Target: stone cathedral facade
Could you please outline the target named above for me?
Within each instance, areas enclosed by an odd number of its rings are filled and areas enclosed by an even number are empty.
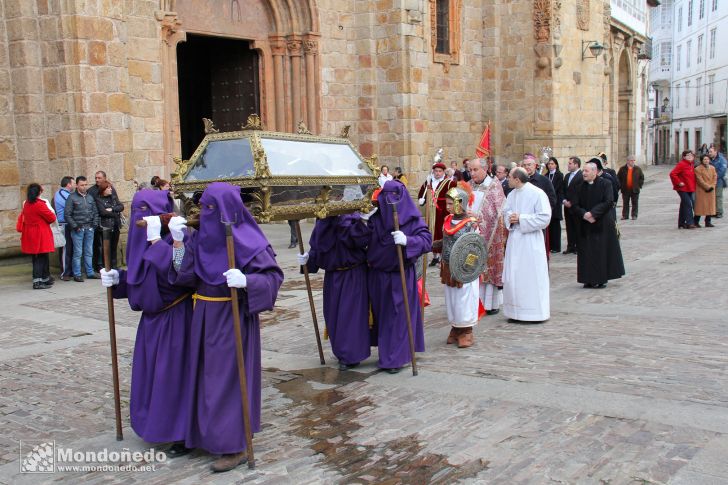
[[[473,157],[476,145],[488,120],[492,123],[493,157],[498,161],[515,161],[526,151],[536,152],[548,145],[565,166],[567,155],[590,156],[604,150],[614,160],[640,150],[640,112],[645,35],[614,19],[609,1],[587,0],[0,0],[0,256],[18,254],[19,238],[14,226],[28,182],[42,182],[49,198],[63,175],[86,175],[92,181],[95,170],[105,170],[124,200],[130,200],[135,182],[148,181],[154,174],[169,178],[174,157],[188,158],[204,135],[202,117],[211,118],[219,130],[237,130],[250,113],[259,113],[266,128],[294,132],[300,120],[314,133],[337,134],[348,124],[351,140],[365,156],[377,154],[381,163],[403,167],[413,185],[424,178],[436,148],[443,147],[447,161]],[[605,47],[598,57],[591,56],[593,41]]]

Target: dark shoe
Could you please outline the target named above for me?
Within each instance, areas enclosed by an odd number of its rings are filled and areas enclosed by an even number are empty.
[[[705,225],[706,228],[710,228],[715,227],[712,223],[706,222]]]
[[[594,285],[593,284],[593,288],[598,289],[602,289],[606,288],[607,284],[608,283],[602,283]]]
[[[490,310],[486,310],[486,315],[494,315],[499,313],[499,309],[494,309]]]
[[[458,348],[467,348],[472,346],[474,342],[474,337],[472,331],[472,326],[467,328],[463,328],[457,338]]]
[[[292,243],[290,244],[289,244],[288,248],[291,249],[296,248],[297,244],[298,243]]]
[[[217,473],[229,471],[233,469],[242,464],[247,462],[247,458],[245,452],[241,452],[234,454],[225,454],[221,457],[211,464],[210,468],[212,471]]]
[[[717,218],[719,219],[723,217],[723,214],[719,214],[712,217]]]
[[[553,253],[557,253],[561,252],[560,250],[556,249],[551,249],[550,252]]]
[[[459,329],[455,327],[451,327],[446,343],[449,345],[449,344],[453,344],[457,342],[458,335],[459,333]]]
[[[100,279],[100,277],[95,273],[93,273],[86,276],[86,279]]]
[[[174,443],[166,452],[166,456],[169,458],[175,458],[183,456],[189,454],[193,449],[185,447],[184,443]]]
[[[56,279],[52,276],[49,276],[48,281],[47,279],[46,283],[51,285],[54,284],[55,280]]]
[[[441,262],[439,257],[435,257],[429,264],[430,267],[434,267]]]
[[[693,224],[695,225],[695,228],[702,228],[702,226],[698,223]]]
[[[84,281],[82,277],[80,276],[74,276],[73,279],[75,282],[82,282]]]
[[[52,288],[50,287],[52,286],[42,282],[35,282],[37,283],[33,283],[33,289],[47,289]]]
[[[339,361],[338,368],[341,371],[346,371],[350,369],[358,367],[360,363],[351,364],[347,364],[340,362]]]
[[[595,287],[593,285],[589,283],[585,283],[583,286],[583,288],[591,288]]]
[[[60,277],[61,281],[69,281],[73,278],[72,277],[67,275],[63,275],[61,276]]]
[[[402,369],[403,368],[389,368],[385,369],[382,369],[386,372],[390,374],[395,374],[399,373]]]
[[[574,249],[568,249],[562,252],[564,253],[561,254],[576,254],[576,250]]]
[[[690,225],[683,226],[687,229],[694,229],[699,227],[701,227],[694,224],[690,224]]]
[[[509,318],[508,319],[508,323],[522,323],[522,321],[517,319]]]

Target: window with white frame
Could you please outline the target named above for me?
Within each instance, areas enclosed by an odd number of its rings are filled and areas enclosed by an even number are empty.
[[[676,52],[676,70],[680,72],[681,66],[681,58],[682,46],[678,44]]]
[[[671,42],[662,42],[660,45],[660,63],[661,67],[669,67],[671,64],[671,54],[672,56],[671,47]]]
[[[703,19],[704,18],[705,8],[705,0],[700,0],[699,7],[699,19]]]
[[[714,103],[714,90],[715,78],[715,74],[712,74],[708,76],[708,86],[707,84],[708,92],[708,104],[711,105]]]
[[[685,60],[686,68],[690,68],[691,64],[691,51],[692,41],[688,40],[686,44]]]
[[[671,25],[672,0],[664,0],[661,4],[660,9],[661,23],[661,27],[665,28]]]
[[[702,77],[698,77],[696,80],[696,106],[700,106],[701,104],[701,93]]]
[[[685,107],[687,108],[689,107],[690,91],[690,87],[691,83],[689,80],[685,82],[685,93],[686,91],[685,100]]]
[[[702,34],[698,36],[697,41],[697,46],[696,61],[697,65],[702,63],[703,41],[704,35]]]
[[[682,7],[683,6],[679,7],[677,15],[677,28],[678,32],[681,32],[682,26],[682,17],[683,11]]]
[[[675,87],[675,96],[674,94],[675,102],[675,109],[679,109],[680,107],[680,94],[681,86],[678,82]]]
[[[693,10],[694,0],[689,0],[688,5],[687,21],[687,25],[690,26],[692,25],[693,15]]]
[[[709,58],[710,59],[714,59],[715,57],[716,36],[717,32],[717,28],[713,28],[710,32]]]

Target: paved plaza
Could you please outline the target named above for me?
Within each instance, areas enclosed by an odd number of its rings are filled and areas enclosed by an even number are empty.
[[[408,368],[396,375],[377,372],[375,347],[371,358],[355,371],[339,372],[328,342],[324,342],[327,366],[319,365],[304,281],[288,244],[288,224],[264,225],[286,276],[274,311],[263,315],[263,430],[255,436],[256,469],[242,467],[226,474],[212,474],[207,467],[215,458],[201,452],[155,464],[153,471],[21,473],[20,441],[27,447],[44,441],[77,451],[147,449],[154,445],[140,441],[129,426],[128,403],[132,351],[138,317],[123,300],[115,302],[125,440],[116,442],[105,292],[98,281],[61,282],[45,292],[31,290],[30,265],[0,267],[0,483],[106,483],[387,484],[465,483],[728,484],[728,219],[717,219],[715,229],[677,230],[678,199],[668,182],[668,167],[647,167],[638,220],[620,221],[621,241],[627,275],[602,290],[584,289],[576,281],[576,256],[558,254],[551,257],[551,319],[543,325],[510,325],[502,314],[484,317],[475,330],[475,346],[466,350],[444,344],[448,333],[442,286],[433,267],[428,271],[428,285],[433,305],[426,310],[426,352],[418,355],[420,375],[414,378]],[[312,275],[320,326],[322,275]],[[303,224],[305,234],[313,225]]]

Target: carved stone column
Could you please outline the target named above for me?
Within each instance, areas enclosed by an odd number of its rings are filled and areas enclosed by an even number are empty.
[[[287,44],[289,54],[291,61],[291,83],[292,119],[294,127],[302,119],[301,114],[302,101],[301,92],[301,70],[302,48],[302,41],[295,35],[289,37]]]
[[[179,106],[177,80],[177,44],[186,41],[186,32],[181,29],[181,25],[176,12],[166,11],[155,11],[155,17],[161,27],[162,51],[162,70],[164,107],[163,124],[163,139],[165,160],[180,156],[181,137],[179,123]]]
[[[275,36],[270,38],[270,43],[273,57],[274,69],[274,77],[275,85],[274,89],[275,107],[275,129],[278,131],[285,131],[286,127],[285,106],[284,63],[284,57],[286,54],[286,45],[283,38]]]
[[[318,133],[317,118],[317,108],[318,104],[315,78],[317,58],[318,45],[317,41],[309,38],[304,42],[306,81],[306,91],[307,125],[313,133]]]

